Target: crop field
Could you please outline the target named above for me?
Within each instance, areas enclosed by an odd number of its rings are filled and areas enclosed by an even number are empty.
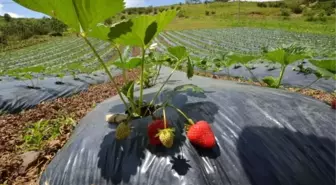
[[[333,36],[316,34],[287,32],[288,31],[254,28],[226,28],[224,29],[208,29],[175,31],[167,31],[162,33],[154,40],[158,45],[158,50],[163,53],[167,47],[180,45],[185,46],[194,58],[199,58],[210,57],[227,52],[233,52],[241,54],[260,54],[264,48],[272,48],[287,44],[296,43],[318,52],[320,56],[328,55],[336,50],[336,43]],[[14,51],[2,53],[0,61],[0,79],[4,80],[15,79],[26,79],[30,77],[25,74],[29,72],[34,75],[33,77],[47,77],[83,74],[90,74],[95,71],[100,70],[101,68],[91,50],[81,38],[72,36]],[[91,39],[94,46],[105,62],[109,61],[118,54],[111,45],[107,42],[96,39]],[[130,48],[124,48],[124,55],[130,55]]]
[[[102,67],[98,64],[97,60],[85,42],[81,39],[77,37],[72,36],[41,44],[14,51],[1,53],[0,64],[0,75],[3,81],[6,81],[14,78],[24,80],[30,77],[24,74],[31,73],[37,77],[46,77],[71,75],[84,74],[89,74],[100,69]],[[96,39],[90,39],[93,45],[106,63],[114,57],[117,53],[113,47],[107,42]],[[124,51],[127,52],[128,48]]]
[[[336,50],[336,42],[333,36],[315,34],[299,33],[289,32],[278,30],[251,28],[228,28],[226,29],[206,29],[196,30],[174,31],[163,32],[157,40],[161,50],[170,45],[184,45],[195,55],[201,57],[206,57],[210,55],[226,52],[236,52],[242,54],[259,54],[264,47],[270,47],[272,48],[281,46],[283,44],[289,44],[296,43],[317,51],[322,54],[327,54]]]

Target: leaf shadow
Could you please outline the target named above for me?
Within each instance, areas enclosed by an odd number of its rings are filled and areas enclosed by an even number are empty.
[[[146,144],[144,136],[136,136],[126,140],[120,141],[114,139],[114,132],[111,132],[105,136],[100,146],[100,150],[98,154],[99,159],[98,162],[98,167],[100,170],[101,176],[109,182],[109,181],[114,184],[118,184],[122,182],[129,182],[132,175],[135,175],[137,172],[138,166],[141,166],[142,162],[145,157],[145,150]]]

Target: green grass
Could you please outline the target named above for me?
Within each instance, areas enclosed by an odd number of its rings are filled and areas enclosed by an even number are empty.
[[[61,135],[64,128],[69,127],[69,125],[72,130],[75,124],[75,121],[69,117],[60,117],[55,119],[49,120],[41,120],[30,125],[26,130],[26,131],[23,136],[24,142],[24,143],[21,147],[24,151],[33,150],[40,150],[44,147],[47,142],[56,138]]]
[[[317,33],[326,34],[335,34],[335,14],[328,16],[326,22],[309,22],[305,21],[305,17],[301,15],[292,14],[289,20],[284,20],[282,16],[280,16],[280,8],[265,8],[257,7],[256,2],[241,2],[240,16],[238,16],[238,3],[214,3],[206,5],[205,4],[185,5],[181,5],[181,10],[185,12],[184,14],[188,18],[177,18],[168,26],[167,30],[178,30],[191,29],[212,28],[239,27],[251,27],[268,28],[279,29],[297,32]],[[217,12],[213,15],[206,16],[205,11]]]

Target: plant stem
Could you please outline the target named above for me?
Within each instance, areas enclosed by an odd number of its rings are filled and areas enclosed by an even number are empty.
[[[93,46],[87,38],[88,37],[83,37],[83,38],[85,41],[90,47],[96,57],[103,67],[105,71],[108,75],[111,81],[115,87],[120,97],[120,98],[129,112],[130,115],[131,113],[131,112],[128,105],[127,104],[121,93],[120,89],[118,88],[117,84],[114,79],[111,73],[107,67],[104,62],[99,55]]]
[[[160,91],[157,91],[155,95],[151,101],[148,107],[150,107],[154,102],[162,90],[163,88],[169,80],[175,71],[178,67],[181,62],[180,60],[176,65],[174,69],[172,70],[170,74],[166,80],[162,85],[159,90]],[[148,109],[147,109],[145,114],[147,113]]]
[[[248,71],[252,77],[252,79],[253,79],[258,82],[260,83],[260,81],[258,79],[252,72],[247,65],[243,64],[244,66]]]
[[[281,84],[282,79],[286,68],[286,65],[282,65],[279,79],[278,83],[276,87],[277,88],[279,88]]]
[[[297,90],[295,91],[298,92],[305,89],[309,87],[315,83],[322,78],[318,78],[312,82],[308,85]]]
[[[178,108],[172,105],[168,104],[166,105],[172,108],[173,108],[183,116],[190,124],[194,124],[194,122],[187,116],[185,115],[187,114],[183,113],[183,111]]]
[[[123,60],[123,57],[119,48],[117,45],[114,45],[118,53],[121,63],[123,63],[124,66],[125,64]],[[124,81],[127,83],[128,82],[126,74],[126,71],[125,66],[122,70],[123,76]]]
[[[142,50],[142,56],[141,71],[140,86],[140,94],[139,101],[140,105],[139,108],[139,112],[141,112],[141,108],[143,103],[143,94],[144,78],[144,66],[145,60],[144,62],[145,54],[145,49],[143,45]]]
[[[164,124],[164,128],[167,128],[167,124],[166,121],[167,123],[166,119],[166,115],[165,106],[163,109],[163,114]]]
[[[159,68],[155,79],[154,82],[154,84],[156,84],[158,77],[159,77],[162,65],[163,64],[159,64]]]

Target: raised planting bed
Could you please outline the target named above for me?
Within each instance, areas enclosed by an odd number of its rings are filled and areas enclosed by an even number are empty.
[[[160,95],[156,103],[164,102],[169,97],[170,103],[181,110],[194,121],[204,120],[209,123],[216,139],[216,145],[209,149],[204,149],[190,143],[185,132],[185,125],[188,121],[173,109],[166,108],[166,116],[169,126],[175,128],[174,142],[171,148],[167,148],[160,145],[153,146],[148,138],[147,129],[148,124],[153,121],[151,117],[135,119],[129,122],[132,129],[131,135],[123,140],[117,140],[115,136],[118,125],[114,123],[106,123],[105,116],[110,113],[115,114],[125,112],[125,108],[121,100],[117,96],[109,99],[99,105],[82,119],[68,142],[51,162],[42,176],[40,184],[144,184],[192,184],[196,185],[213,184],[320,184],[335,185],[335,126],[334,122],[335,111],[325,104],[309,97],[276,89],[239,84],[233,82],[216,80],[196,76],[190,81],[184,80],[184,74],[177,72],[173,76],[164,90]],[[202,88],[205,92],[188,90],[187,92],[175,93],[174,88],[181,84],[194,84]],[[150,101],[158,89],[158,86],[144,90],[144,99]],[[163,69],[162,80],[168,74],[169,70]],[[159,110],[155,114],[158,118],[163,112]]]

